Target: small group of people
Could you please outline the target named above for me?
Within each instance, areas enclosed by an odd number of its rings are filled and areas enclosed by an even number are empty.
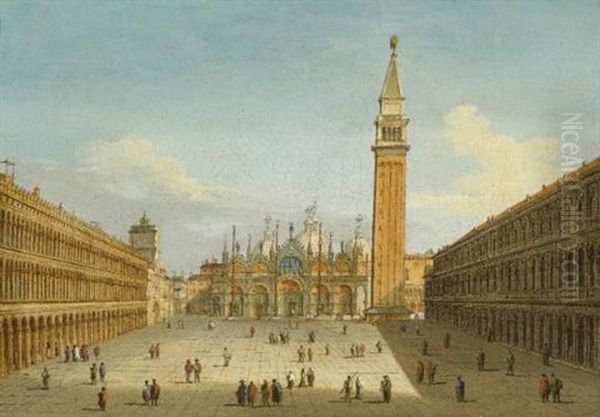
[[[156,379],[152,379],[152,383],[151,385],[147,379],[145,382],[142,391],[142,396],[144,403],[144,405],[149,406],[158,406],[158,402],[160,395],[161,388]]]
[[[351,403],[352,399],[356,399],[360,400],[363,399],[366,391],[363,379],[356,373],[352,375],[348,375],[344,381],[343,386],[340,392],[343,396],[344,402]],[[380,383],[380,391],[382,396],[382,400],[385,404],[391,402],[392,388],[392,382],[388,375],[384,375]],[[353,387],[354,389],[354,396],[353,393]]]
[[[560,393],[563,387],[563,382],[552,372],[550,379],[544,372],[541,376],[539,383],[539,392],[542,402],[549,402],[549,396],[552,395],[552,403],[560,402]]]
[[[97,385],[98,375],[101,383],[105,383],[107,370],[105,362],[101,362],[99,368],[96,363],[93,363],[92,367],[90,367],[90,384],[92,385]]]
[[[150,358],[151,359],[159,359],[160,357],[160,343],[156,343],[151,345],[148,352],[149,352]]]
[[[302,368],[300,374],[300,381],[298,385],[298,388],[310,387],[314,387],[315,377],[315,372],[310,366],[307,371],[305,368]],[[286,375],[287,389],[292,390],[296,385],[296,377],[293,371],[290,370]]]
[[[74,361],[72,362],[83,361],[89,361],[89,355],[88,348],[85,344],[80,347],[75,344],[71,346],[67,345],[66,344],[64,352],[65,362]]]
[[[310,345],[307,349],[302,345],[301,344],[297,351],[298,359],[299,364],[300,363],[304,363],[308,358],[308,362],[312,362],[313,358],[313,351]]]
[[[192,373],[194,377],[194,383],[200,383],[200,377],[202,370],[202,366],[198,358],[196,358],[193,364],[190,359],[187,359],[184,366],[185,380],[186,383],[192,383]]]
[[[352,399],[356,399],[360,400],[363,399],[365,392],[365,386],[363,381],[361,377],[355,374],[356,378],[354,381],[355,394],[356,395],[352,396],[352,381],[354,376],[350,374],[344,382],[341,392],[344,398],[344,402],[351,402]]]
[[[277,379],[273,379],[271,384],[265,379],[260,387],[252,381],[248,384],[246,384],[245,380],[240,380],[237,389],[235,393],[237,402],[239,406],[248,406],[255,407],[258,403],[259,395],[260,393],[260,405],[263,407],[270,407],[272,403],[277,406],[281,404],[283,396],[283,388]]]
[[[418,384],[423,384],[426,375],[427,378],[427,384],[431,385],[435,383],[435,377],[437,369],[437,365],[430,361],[427,361],[427,363],[425,366],[422,361],[417,361],[416,374],[416,380]]]
[[[289,344],[290,340],[290,337],[289,332],[286,328],[286,330],[281,330],[279,331],[277,337],[274,332],[270,332],[269,335],[269,343],[272,344],[282,343],[283,344]]]
[[[352,343],[351,347],[350,348],[351,356],[354,357],[364,357],[366,352],[366,347],[364,344]]]

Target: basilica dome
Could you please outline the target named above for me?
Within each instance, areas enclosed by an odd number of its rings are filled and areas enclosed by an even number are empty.
[[[348,256],[352,258],[355,253],[363,258],[370,257],[371,253],[371,247],[369,241],[362,236],[360,232],[357,232],[354,237],[345,242],[344,247],[344,251]]]
[[[302,232],[295,236],[295,240],[299,242],[305,252],[311,251],[313,255],[317,255],[319,250],[319,241],[321,244],[321,253],[325,254],[328,249],[329,243],[329,238],[321,230],[321,236],[319,236],[319,221],[315,216],[310,216],[304,222],[304,229]]]

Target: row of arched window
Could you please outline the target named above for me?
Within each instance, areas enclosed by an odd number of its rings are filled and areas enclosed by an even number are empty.
[[[583,187],[576,196],[579,205],[574,207],[573,212],[566,212],[564,204],[569,197],[560,194],[539,208],[519,216],[514,216],[513,220],[507,221],[482,233],[478,236],[464,243],[460,243],[455,247],[446,248],[436,257],[436,269],[452,268],[475,261],[483,257],[492,257],[505,250],[522,245],[533,245],[541,240],[559,236],[566,233],[578,233],[595,221],[599,222],[600,210],[600,184],[596,182]]]
[[[83,236],[79,237],[80,233],[74,232],[73,236],[50,225],[46,225],[17,214],[7,209],[1,209],[0,214],[0,246],[31,252],[96,268],[133,277],[140,278],[144,277],[144,269],[142,261],[133,260],[131,254],[125,253],[117,254],[103,248],[105,244],[97,239]],[[123,252],[122,248],[115,248],[115,251]]]
[[[40,302],[53,301],[76,302],[107,301],[123,301],[146,300],[146,287],[145,282],[135,281],[128,279],[116,279],[116,277],[101,273],[87,273],[67,268],[49,267],[26,261],[18,261],[0,256],[0,301],[19,301]]]
[[[571,251],[562,251],[558,250],[542,252],[526,260],[507,261],[499,260],[495,265],[473,268],[459,273],[434,275],[426,284],[428,296],[441,296],[448,295],[459,296],[482,295],[489,293],[514,293],[518,295],[527,295],[531,291],[575,288],[577,289],[592,288],[600,284],[598,277],[600,269],[600,245],[587,245]]]

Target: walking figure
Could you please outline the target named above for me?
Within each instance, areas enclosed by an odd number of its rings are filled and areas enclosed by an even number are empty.
[[[250,381],[250,383],[248,386],[248,404],[253,407],[254,407],[258,396],[258,389],[257,385],[255,385],[253,381]]]
[[[97,367],[95,362],[92,367],[90,369],[90,377],[91,383],[92,385],[96,385],[97,377]]]
[[[287,388],[290,390],[292,390],[295,384],[295,377],[294,373],[290,370],[286,376],[287,382]]]
[[[483,371],[485,366],[485,354],[482,349],[479,349],[479,351],[477,355],[477,363],[478,371]]]
[[[434,383],[436,370],[437,366],[430,361],[429,362],[428,360],[426,368],[427,382],[430,386]]]
[[[455,393],[457,402],[463,402],[465,398],[465,382],[460,378],[462,377],[458,376],[455,385]]]
[[[148,406],[150,405],[151,395],[151,390],[152,388],[148,381],[149,380],[146,380],[143,387],[142,392],[142,396],[144,403],[144,405]]]
[[[261,400],[261,406],[264,407],[270,407],[270,393],[269,384],[267,380],[265,379],[262,384],[260,388]]]
[[[202,367],[198,359],[196,357],[194,364],[194,381],[195,383],[199,383],[200,381],[200,376],[202,369]]]
[[[248,388],[246,385],[244,380],[240,380],[239,385],[236,392],[236,396],[238,405],[242,406],[246,406],[246,405],[248,398]]]
[[[98,395],[98,405],[102,411],[106,409],[108,395],[107,391],[105,387],[102,387],[100,392],[96,395]]]
[[[315,374],[312,368],[309,368],[307,372],[306,373],[308,384],[309,387],[314,387],[315,375]]]
[[[279,406],[282,401],[283,391],[283,389],[281,385],[277,380],[278,379],[273,379],[272,381],[271,390],[272,396],[272,400],[275,405]]]
[[[228,367],[232,357],[231,353],[227,350],[227,346],[226,348],[225,346],[223,355],[224,363],[223,367]]]
[[[352,385],[352,378],[349,374],[344,382],[343,387],[341,391],[344,395],[344,402],[351,403]]]
[[[512,376],[514,375],[513,371],[515,360],[515,358],[511,351],[509,350],[507,355],[505,359],[506,370],[505,373],[507,376]]]
[[[49,384],[50,374],[47,368],[45,366],[41,375],[43,386],[43,388],[41,389],[48,390],[49,388]]]
[[[382,353],[382,345],[381,341],[377,341],[376,346],[375,344],[378,353]]]
[[[421,346],[421,352],[423,356],[427,356],[428,354],[428,343],[426,339],[423,339]]]
[[[424,366],[423,362],[419,361],[417,362],[416,375],[416,380],[418,384],[422,384],[423,383],[424,375]]]
[[[153,382],[151,388],[151,402],[152,406],[158,406],[158,402],[160,394],[160,386],[157,382],[156,379],[152,379]]]
[[[391,401],[392,388],[392,384],[390,379],[388,375],[384,375],[383,380],[381,382],[381,389],[384,403],[390,403]]]
[[[364,384],[360,376],[357,376],[356,380],[355,381],[355,394],[354,398],[359,400],[363,398],[364,392]]]
[[[551,376],[549,388],[552,395],[552,400],[555,404],[556,402],[560,403],[561,402],[560,397],[560,391],[562,390],[563,386],[563,382],[558,377],[557,378],[553,372]]]
[[[184,364],[185,382],[187,383],[191,383],[191,376],[194,370],[194,367],[191,362],[190,359],[187,359],[185,365]]]
[[[450,345],[450,334],[448,333],[446,333],[444,337],[444,348],[448,349]]]
[[[107,371],[106,366],[104,362],[101,362],[99,369],[100,382],[105,384],[105,380]]]
[[[548,401],[550,388],[549,385],[549,381],[546,375],[542,374],[540,379],[538,388],[541,399],[542,402],[546,402]]]

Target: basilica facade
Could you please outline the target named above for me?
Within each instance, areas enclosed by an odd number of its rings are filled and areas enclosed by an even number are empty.
[[[250,317],[280,316],[287,317],[347,317],[360,316],[365,310],[368,297],[370,262],[370,246],[357,225],[353,236],[340,244],[339,250],[335,251],[331,235],[325,235],[313,209],[308,211],[302,232],[295,235],[293,225],[289,226],[286,237],[280,239],[280,227],[267,225],[259,242],[242,253],[235,243],[223,251],[221,262],[205,262],[199,274],[188,279],[188,312],[205,313],[215,316]]]

